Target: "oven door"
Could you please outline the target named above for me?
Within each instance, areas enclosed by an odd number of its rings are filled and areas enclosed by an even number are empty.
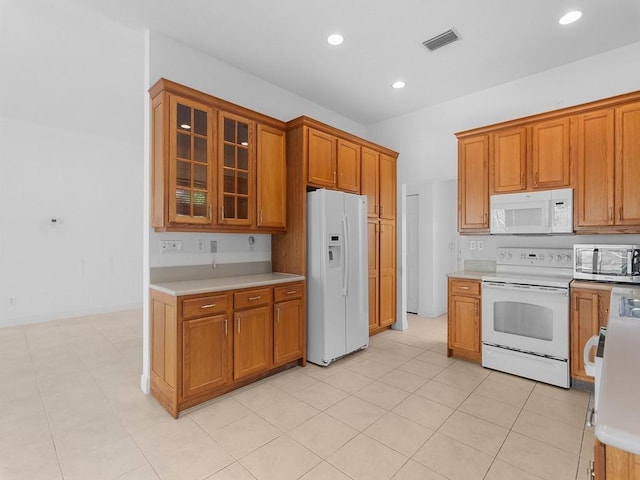
[[[568,288],[549,287],[485,281],[482,285],[482,343],[567,360],[569,355],[569,307]]]

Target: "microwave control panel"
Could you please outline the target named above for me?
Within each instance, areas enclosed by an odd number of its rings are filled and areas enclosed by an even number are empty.
[[[569,268],[573,268],[573,249],[528,248],[506,247],[498,248],[496,264],[501,265],[526,266]]]

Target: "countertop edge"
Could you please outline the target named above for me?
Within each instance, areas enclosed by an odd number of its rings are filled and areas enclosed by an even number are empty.
[[[302,275],[274,272],[270,274],[261,274],[232,277],[227,277],[212,279],[175,282],[165,282],[150,284],[150,288],[154,290],[178,297],[196,294],[210,293],[224,291],[295,282],[304,281],[305,277]],[[272,275],[268,278],[255,278],[262,277],[266,275]],[[178,284],[184,284],[182,287]]]

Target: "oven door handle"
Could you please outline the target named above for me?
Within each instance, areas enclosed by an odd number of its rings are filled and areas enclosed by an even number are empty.
[[[483,281],[482,286],[483,289],[487,288],[499,290],[509,290],[520,291],[537,292],[562,295],[567,296],[568,294],[568,288],[558,287],[553,287],[529,285],[510,283]]]

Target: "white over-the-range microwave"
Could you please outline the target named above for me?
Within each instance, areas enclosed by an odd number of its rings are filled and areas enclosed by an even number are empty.
[[[494,195],[490,196],[490,234],[565,234],[573,232],[573,188]]]

